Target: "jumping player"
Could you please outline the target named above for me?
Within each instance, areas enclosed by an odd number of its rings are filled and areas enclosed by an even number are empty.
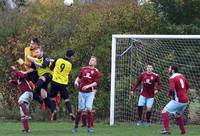
[[[51,69],[53,69],[53,76],[51,84],[50,94],[50,98],[54,101],[52,101],[52,106],[54,110],[54,112],[52,115],[51,120],[55,120],[56,112],[56,97],[58,93],[59,92],[60,92],[61,98],[64,99],[67,111],[68,111],[71,118],[73,120],[75,119],[74,114],[73,114],[70,100],[68,86],[69,80],[69,76],[71,72],[72,68],[72,63],[70,62],[70,58],[74,55],[74,51],[72,50],[68,50],[63,58],[57,58],[53,63],[52,62]]]

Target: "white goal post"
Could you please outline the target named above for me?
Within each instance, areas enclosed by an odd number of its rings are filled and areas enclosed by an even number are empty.
[[[110,105],[110,125],[114,125],[116,117],[116,109],[120,109],[126,110],[125,106],[126,104],[130,105],[127,108],[128,109],[132,108],[136,102],[129,102],[128,93],[130,89],[131,84],[135,81],[141,71],[140,67],[141,68],[147,59],[155,64],[159,63],[158,68],[163,69],[170,64],[175,62],[181,65],[185,65],[184,70],[188,69],[193,72],[183,72],[183,74],[186,74],[189,78],[193,76],[200,71],[195,69],[197,71],[192,71],[193,67],[197,67],[200,69],[196,62],[200,57],[200,35],[112,35],[112,55],[111,60],[111,82]],[[117,117],[121,121],[134,120],[124,116],[133,116],[132,110],[127,112],[119,111],[119,114],[124,114]],[[191,49],[191,51],[195,48],[194,56],[190,56],[190,53],[188,53],[188,60],[186,56],[179,56],[186,51]],[[168,86],[165,82],[168,78],[166,74],[166,79],[164,78],[164,85],[163,90],[166,91]],[[120,100],[121,104],[120,108],[116,107],[116,97]],[[192,88],[197,88],[198,83],[192,83]],[[116,88],[118,88],[117,92],[120,92],[118,97],[116,94]],[[121,77],[122,74],[126,74],[126,77]],[[129,71],[130,68],[131,70],[134,65],[135,69]],[[124,87],[123,85],[128,85],[128,87]],[[163,95],[162,97],[167,97],[167,95]],[[196,56],[195,55],[195,53],[199,54]],[[162,102],[166,105],[165,101]],[[171,55],[170,52],[174,52]],[[164,73],[158,73],[164,75]],[[200,64],[200,60],[198,63]],[[123,73],[120,75],[119,73]],[[145,54],[142,53],[145,52]],[[137,59],[137,61],[134,60]]]

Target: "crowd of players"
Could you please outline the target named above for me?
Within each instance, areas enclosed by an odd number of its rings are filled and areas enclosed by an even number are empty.
[[[61,98],[64,100],[66,108],[73,122],[75,119],[75,126],[72,132],[78,132],[78,125],[81,118],[84,126],[88,125],[87,131],[92,134],[93,128],[94,117],[92,109],[93,102],[97,88],[97,84],[100,76],[99,71],[95,67],[97,63],[96,57],[92,56],[89,62],[89,66],[82,67],[82,68],[76,79],[74,83],[79,90],[78,103],[78,111],[76,116],[74,115],[71,104],[70,99],[68,86],[69,80],[69,76],[72,70],[73,65],[70,59],[75,53],[73,50],[67,50],[65,55],[63,57],[59,57],[52,59],[47,56],[39,45],[39,41],[36,37],[31,40],[30,46],[25,48],[24,53],[24,61],[22,58],[16,61],[22,66],[22,70],[18,70],[15,66],[11,66],[11,75],[16,78],[13,80],[9,80],[9,82],[18,85],[21,93],[18,102],[20,109],[20,113],[23,127],[22,132],[26,133],[30,132],[29,124],[30,114],[29,108],[31,103],[32,99],[38,102],[41,106],[42,111],[46,111],[45,110],[47,106],[50,110],[50,121],[56,120],[56,115],[59,104]]]
[[[24,60],[20,59],[17,62],[24,67],[24,71],[17,70],[15,66],[11,66],[12,71],[12,75],[16,76],[18,79],[8,81],[11,83],[18,85],[21,91],[21,95],[18,101],[20,107],[20,111],[23,127],[23,132],[26,133],[30,131],[29,126],[29,120],[30,116],[29,107],[32,99],[36,100],[41,106],[43,111],[48,107],[51,111],[50,118],[52,121],[56,119],[56,114],[61,98],[64,99],[65,105],[68,112],[72,120],[75,120],[75,125],[71,132],[75,133],[78,132],[79,123],[82,117],[83,124],[85,127],[87,123],[87,130],[89,133],[93,133],[94,115],[92,108],[93,102],[97,89],[97,85],[99,81],[99,71],[95,67],[97,63],[96,57],[92,56],[89,62],[89,66],[82,67],[80,72],[73,84],[78,88],[79,92],[78,97],[78,109],[75,117],[73,112],[70,100],[68,87],[69,77],[73,66],[70,58],[76,53],[72,50],[68,50],[64,56],[53,59],[49,58],[43,51],[41,47],[39,46],[39,42],[37,38],[33,38],[31,41],[30,46],[25,48],[24,52],[25,56]],[[189,99],[187,91],[189,87],[187,79],[183,75],[178,72],[178,68],[175,64],[169,67],[169,73],[171,76],[169,80],[169,96],[172,100],[162,109],[162,115],[163,129],[162,134],[170,134],[169,121],[169,113],[174,114],[178,125],[181,131],[181,134],[185,134],[186,132],[182,116],[189,103]],[[134,94],[141,83],[143,87],[142,87],[138,103],[138,120],[136,124],[138,126],[142,124],[142,120],[143,109],[145,105],[147,107],[146,118],[146,125],[150,125],[150,119],[153,105],[154,101],[154,96],[160,92],[160,79],[159,75],[153,72],[153,65],[149,63],[146,68],[146,72],[142,72],[135,84],[133,84],[131,91],[131,95],[135,95]],[[50,83],[50,88],[47,87]]]

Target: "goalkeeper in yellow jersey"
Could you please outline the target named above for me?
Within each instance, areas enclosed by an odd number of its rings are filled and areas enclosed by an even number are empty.
[[[21,65],[23,65],[23,66],[25,70],[24,74],[26,74],[28,80],[32,81],[35,85],[39,78],[37,71],[35,67],[35,65],[28,57],[28,56],[32,57],[36,57],[36,51],[39,46],[39,42],[38,38],[32,38],[30,42],[30,45],[24,49],[24,60],[20,58],[17,62]],[[33,99],[40,103],[41,105],[42,103],[42,99],[41,99],[40,95],[36,94],[38,93],[33,92]]]
[[[31,67],[32,61],[27,57],[29,56],[34,57],[36,54],[36,50],[39,46],[39,42],[38,38],[33,38],[32,40],[31,38],[30,46],[26,47],[24,50],[24,61],[25,65],[24,66],[26,71],[30,69]]]
[[[29,71],[26,73],[28,73],[27,75],[28,79],[32,81],[34,83],[36,83],[38,79],[38,76],[37,71],[35,71],[29,72],[30,69],[32,69],[33,65],[32,61],[29,59],[28,60],[28,56],[35,57],[36,55],[36,50],[39,46],[39,42],[38,38],[32,38],[30,44],[30,46],[26,47],[24,50],[24,64],[23,62],[25,70],[25,71]],[[18,62],[19,63],[20,63],[19,59]]]

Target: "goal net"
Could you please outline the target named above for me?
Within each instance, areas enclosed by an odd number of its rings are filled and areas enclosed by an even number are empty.
[[[112,125],[116,122],[134,122],[137,118],[137,106],[140,90],[139,86],[137,92],[134,97],[130,97],[130,92],[132,84],[135,83],[141,72],[145,71],[145,64],[149,62],[154,65],[154,72],[160,75],[161,81],[161,91],[159,95],[155,97],[155,101],[154,104],[151,118],[151,122],[161,122],[161,111],[165,105],[169,102],[168,93],[168,80],[170,76],[167,71],[170,65],[175,64],[179,65],[179,71],[186,76],[188,80],[190,85],[190,89],[189,93],[191,102],[189,107],[185,114],[186,120],[192,122],[199,122],[200,120],[200,65],[200,35],[112,35],[112,55],[111,78],[111,86],[110,109],[110,125]]]

